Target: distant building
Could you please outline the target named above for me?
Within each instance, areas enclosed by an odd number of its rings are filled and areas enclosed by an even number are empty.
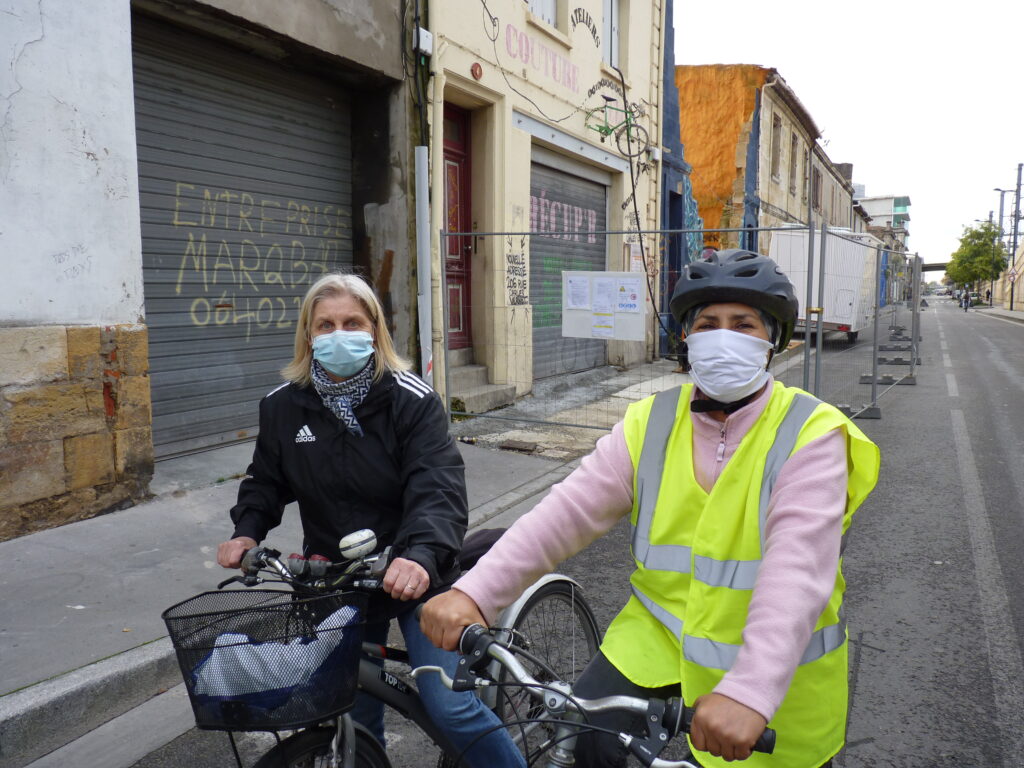
[[[679,93],[681,133],[693,169],[692,180],[699,213],[708,229],[750,229],[807,223],[810,213],[818,223],[823,217],[831,226],[856,228],[857,217],[853,209],[852,165],[836,166],[818,143],[821,133],[806,107],[774,68],[742,65],[689,65],[676,67],[676,85]],[[744,247],[767,251],[770,233],[738,232],[706,232],[705,243],[714,247]]]
[[[910,219],[909,209],[911,204],[909,196],[885,195],[887,196],[864,196],[857,199],[855,204],[871,218],[866,230],[879,239],[887,249],[882,254],[883,284],[883,295],[890,301],[898,301],[904,296],[910,284],[910,272],[907,262],[907,257],[909,233],[907,225]],[[865,189],[863,185],[856,185],[862,194]]]
[[[908,250],[909,231],[907,224],[910,220],[909,210],[911,203],[909,196],[900,196],[889,195],[883,196],[859,197],[858,202],[871,218],[872,228],[876,229],[889,236],[893,244],[897,242],[902,246],[901,250]]]

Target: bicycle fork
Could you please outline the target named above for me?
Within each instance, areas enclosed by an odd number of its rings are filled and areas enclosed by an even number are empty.
[[[336,729],[331,744],[331,751],[327,768],[355,768],[355,752],[356,742],[354,725],[351,715],[347,713],[336,718]]]
[[[583,719],[582,715],[576,712],[566,712],[561,717],[561,721],[555,731],[553,738],[554,745],[550,752],[547,764],[549,768],[572,768],[575,764],[575,749],[578,736],[580,731],[579,726]]]

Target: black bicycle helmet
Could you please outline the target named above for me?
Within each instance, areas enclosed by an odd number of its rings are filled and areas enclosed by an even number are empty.
[[[792,284],[772,259],[751,251],[739,249],[729,249],[710,255],[707,259],[687,264],[676,284],[670,303],[670,309],[675,320],[681,324],[688,310],[703,304],[726,302],[742,303],[763,311],[779,323],[779,337],[776,341],[776,351],[780,352],[785,349],[792,337],[798,312],[799,304]]]

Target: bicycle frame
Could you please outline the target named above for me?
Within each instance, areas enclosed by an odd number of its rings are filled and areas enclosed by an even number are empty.
[[[426,709],[417,689],[375,664],[367,657],[360,660],[358,680],[359,689],[382,702],[413,723],[440,747],[442,751],[454,758],[459,752],[443,733],[437,728]],[[386,648],[386,657],[391,660],[408,663],[408,657],[400,649]],[[385,658],[385,654],[380,654],[380,647],[364,643],[364,655],[381,659]]]
[[[631,126],[636,122],[635,116],[631,110],[612,106],[606,103],[589,114],[593,114],[599,109],[602,113],[604,122],[602,124],[587,126],[604,136],[608,136],[624,125]],[[613,124],[610,123],[608,115],[609,111],[621,113],[624,117],[622,121]]]

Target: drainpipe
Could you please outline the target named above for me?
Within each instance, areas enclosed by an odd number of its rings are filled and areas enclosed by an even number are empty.
[[[416,146],[414,150],[415,164],[415,195],[417,290],[417,298],[421,376],[427,381],[432,374],[432,337],[431,257],[429,185],[429,155],[427,146]]]
[[[431,250],[432,254],[430,273],[431,279],[432,311],[433,324],[431,337],[433,358],[433,386],[440,396],[446,411],[450,411],[450,403],[446,385],[447,364],[445,344],[444,314],[444,280],[442,246],[440,234],[444,219],[443,207],[445,199],[444,189],[443,138],[445,75],[440,63],[446,43],[435,38],[435,49],[431,61],[431,78],[433,90],[431,138],[430,143],[433,150],[433,164],[431,170],[431,187],[433,192],[430,203]]]

